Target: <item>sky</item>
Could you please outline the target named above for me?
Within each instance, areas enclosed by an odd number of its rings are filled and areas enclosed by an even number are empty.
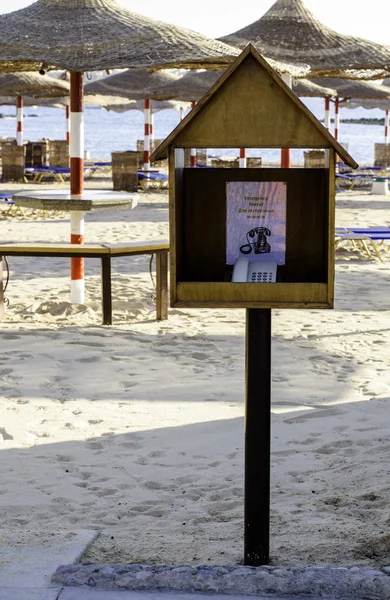
[[[140,0],[118,0],[119,4],[134,12],[172,24],[199,32],[209,37],[217,38],[236,31],[260,18],[273,4],[275,0],[244,0],[240,2],[236,0],[196,0],[192,3],[181,0],[149,0],[141,2]],[[354,0],[305,0],[305,5],[319,21],[338,32],[359,37],[390,46],[390,0],[371,0],[367,2],[358,2]],[[32,4],[32,0],[0,0],[0,14],[14,11]]]

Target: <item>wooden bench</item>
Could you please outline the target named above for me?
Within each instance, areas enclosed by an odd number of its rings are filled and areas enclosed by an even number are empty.
[[[115,257],[131,256],[144,254],[151,255],[156,255],[156,320],[164,320],[168,318],[168,260],[169,244],[165,242],[135,242],[126,244],[113,245],[101,244],[86,244],[82,245],[61,243],[46,243],[42,244],[30,243],[18,243],[0,244],[0,318],[4,316],[3,279],[3,257],[14,256],[25,256],[32,257],[36,256],[51,257],[70,257],[101,258],[103,325],[112,325],[111,259]]]

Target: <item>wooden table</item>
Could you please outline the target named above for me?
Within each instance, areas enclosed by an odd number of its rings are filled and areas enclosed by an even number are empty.
[[[70,243],[84,244],[84,213],[94,210],[119,210],[136,208],[139,195],[135,193],[119,192],[107,190],[86,189],[82,195],[71,194],[68,190],[50,190],[18,192],[12,196],[15,206],[39,209],[45,211],[70,211]],[[84,258],[71,258],[71,303],[76,304],[83,304],[85,288],[84,283]]]

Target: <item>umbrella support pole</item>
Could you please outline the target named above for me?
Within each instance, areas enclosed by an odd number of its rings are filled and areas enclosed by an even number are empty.
[[[246,168],[247,164],[246,155],[246,148],[240,148],[239,167],[242,168]]]
[[[79,72],[71,72],[70,83],[70,144],[69,148],[70,160],[70,193],[73,195],[82,195],[84,191],[84,125],[83,102],[83,73]],[[84,304],[84,257],[76,258],[71,258],[71,302],[74,304]],[[78,244],[84,244],[84,211],[71,211],[71,243]]]
[[[22,146],[23,144],[23,98],[20,94],[17,97],[17,131],[16,135],[17,145]]]
[[[324,124],[327,130],[329,131],[330,129],[330,99],[331,98],[327,97],[325,99],[325,109]]]
[[[290,148],[282,148],[281,151],[281,168],[291,168],[291,153]],[[292,77],[290,73],[283,73],[282,76],[283,81],[284,81],[289,88],[292,89]]]
[[[84,280],[84,257],[71,258],[71,304],[83,304],[85,291]],[[84,244],[84,211],[70,211],[71,234],[70,239],[71,244]]]

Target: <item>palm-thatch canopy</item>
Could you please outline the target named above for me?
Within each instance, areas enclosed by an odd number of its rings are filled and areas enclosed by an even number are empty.
[[[298,97],[322,97],[324,98],[337,96],[337,90],[332,87],[330,82],[326,79],[323,80],[323,84],[314,83],[314,81],[307,79],[296,79],[298,80],[293,80],[292,89]]]
[[[32,97],[23,95],[23,104],[25,107],[32,106],[40,106],[54,108],[65,108],[67,101],[65,97],[54,98],[40,97]],[[0,106],[16,106],[15,96],[0,96]]]
[[[380,79],[390,74],[390,47],[382,45],[360,38],[340,34],[321,23],[305,6],[302,0],[277,0],[272,6],[260,19],[237,31],[218,39],[242,49],[251,42],[261,54],[279,60],[309,63],[311,70],[309,77],[333,77],[353,79]]]
[[[38,0],[25,8],[0,16],[0,27],[2,38],[0,49],[0,71],[23,71],[61,69],[84,72],[105,69],[136,67],[151,68],[172,68],[176,67],[221,69],[228,65],[239,53],[237,49],[193,31],[142,16],[125,9],[115,0]]]
[[[357,98],[349,100],[345,103],[345,107],[353,109],[354,108],[361,107],[367,109],[371,109],[390,110],[390,99],[358,99]],[[390,79],[384,79],[381,85],[389,90],[390,90]]]
[[[146,69],[126,69],[128,70],[87,83],[84,87],[84,94],[116,95],[135,100],[143,99],[146,97],[144,89],[150,86],[157,86],[176,81],[181,76],[166,70],[159,70],[151,73]]]
[[[175,99],[188,102],[197,101],[205,94],[221,75],[222,73],[203,71],[201,72],[189,72],[179,79],[169,82],[165,84],[145,89],[146,95],[157,100]],[[292,89],[298,96],[305,97],[322,97],[337,96],[336,90],[329,87],[320,86],[306,79],[294,79]]]
[[[201,71],[203,72],[191,72],[187,73],[178,79],[158,85],[148,87],[144,90],[148,97],[157,100],[165,100],[174,99],[186,102],[198,101],[217,80],[221,76],[222,72]]]
[[[337,97],[345,99],[361,98],[370,99],[383,99],[390,98],[390,87],[378,84],[371,81],[362,81],[364,80],[355,81],[333,78],[324,78],[322,79],[313,79],[314,82],[320,85],[328,84],[337,90]]]
[[[34,72],[18,72],[16,73],[0,73],[0,94],[14,96],[27,94],[32,97],[46,97],[46,98],[63,96],[69,93],[70,86],[68,82],[46,75],[43,76]]]
[[[106,109],[116,112],[125,112],[129,110],[138,110],[142,112],[144,111],[144,102],[140,100],[139,101],[133,102],[127,101],[127,102],[111,104],[109,103],[101,105]],[[162,110],[173,109],[178,110],[181,108],[186,109],[190,104],[181,102],[166,100],[168,101],[157,101],[151,100],[150,105],[153,114]]]

